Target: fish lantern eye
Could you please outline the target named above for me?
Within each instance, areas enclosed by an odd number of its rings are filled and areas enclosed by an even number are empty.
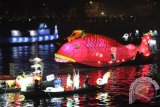
[[[75,49],[79,49],[81,47],[77,44],[75,44]]]

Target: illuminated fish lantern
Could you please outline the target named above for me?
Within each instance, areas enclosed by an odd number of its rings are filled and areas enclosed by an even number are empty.
[[[143,35],[141,44],[138,46],[132,45],[134,44],[129,44],[125,46],[112,39],[102,35],[92,34],[87,34],[84,36],[80,38],[70,41],[66,43],[59,49],[57,53],[55,53],[55,60],[58,62],[75,62],[91,66],[100,67],[105,67],[119,64],[124,62],[135,58],[137,52],[142,53],[146,57],[150,55],[150,50],[148,46],[149,41],[151,37],[151,33],[147,33]]]

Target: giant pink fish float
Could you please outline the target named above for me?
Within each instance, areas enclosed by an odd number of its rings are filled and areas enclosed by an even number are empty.
[[[144,56],[147,57],[151,54],[150,50],[148,46],[149,41],[151,37],[151,33],[147,33],[143,35],[141,44],[138,46],[136,46],[132,44],[125,45],[125,46],[110,38],[102,35],[94,34],[84,34],[80,36],[79,35],[83,33],[78,34],[78,37],[75,32],[68,38],[69,42],[65,43],[58,51],[59,52],[55,53],[55,60],[58,62],[75,62],[91,66],[100,67],[104,67],[116,65],[120,64],[127,61],[131,60],[135,58],[137,52],[142,53],[143,53]]]

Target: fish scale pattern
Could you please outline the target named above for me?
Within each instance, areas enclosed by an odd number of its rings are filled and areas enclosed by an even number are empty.
[[[116,55],[117,59],[117,60],[121,61],[123,59],[127,59],[127,52],[125,55],[123,52],[126,51],[126,52],[129,50],[123,46],[115,41],[116,40],[113,40],[109,38],[105,37],[101,35],[98,35],[88,34],[83,38],[85,42],[87,47],[88,47],[88,58],[85,60],[88,61],[91,63],[95,63],[96,60],[97,62],[97,64],[102,65],[106,65],[104,64],[108,65],[106,63],[111,60],[111,48],[114,47],[117,49],[118,54]]]
[[[145,35],[143,38],[141,45],[137,47],[132,44],[127,44],[129,45],[125,46],[112,39],[102,35],[94,34],[90,34],[88,33],[83,37],[70,41],[66,43],[61,47],[57,53],[58,54],[64,56],[66,56],[62,58],[66,58],[66,57],[74,60],[74,62],[78,62],[84,64],[92,66],[96,66],[98,67],[115,65],[132,59],[135,57],[137,51],[142,52],[143,52],[145,56],[149,55],[148,46],[147,42],[148,43],[150,36],[149,34]]]

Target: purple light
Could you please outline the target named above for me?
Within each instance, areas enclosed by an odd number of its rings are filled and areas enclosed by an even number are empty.
[[[23,38],[21,37],[20,36],[18,41],[19,43],[23,42]]]
[[[54,40],[54,35],[50,35],[50,40]]]
[[[24,42],[29,42],[29,38],[25,37],[24,40]]]
[[[32,37],[31,42],[34,42],[38,39],[36,37]]]
[[[45,41],[48,40],[49,40],[49,36],[47,36],[49,35],[45,36]]]
[[[38,39],[39,41],[43,41],[44,40],[42,36],[39,36]]]
[[[13,43],[17,42],[18,40],[18,38],[14,37],[12,38],[11,38]]]

